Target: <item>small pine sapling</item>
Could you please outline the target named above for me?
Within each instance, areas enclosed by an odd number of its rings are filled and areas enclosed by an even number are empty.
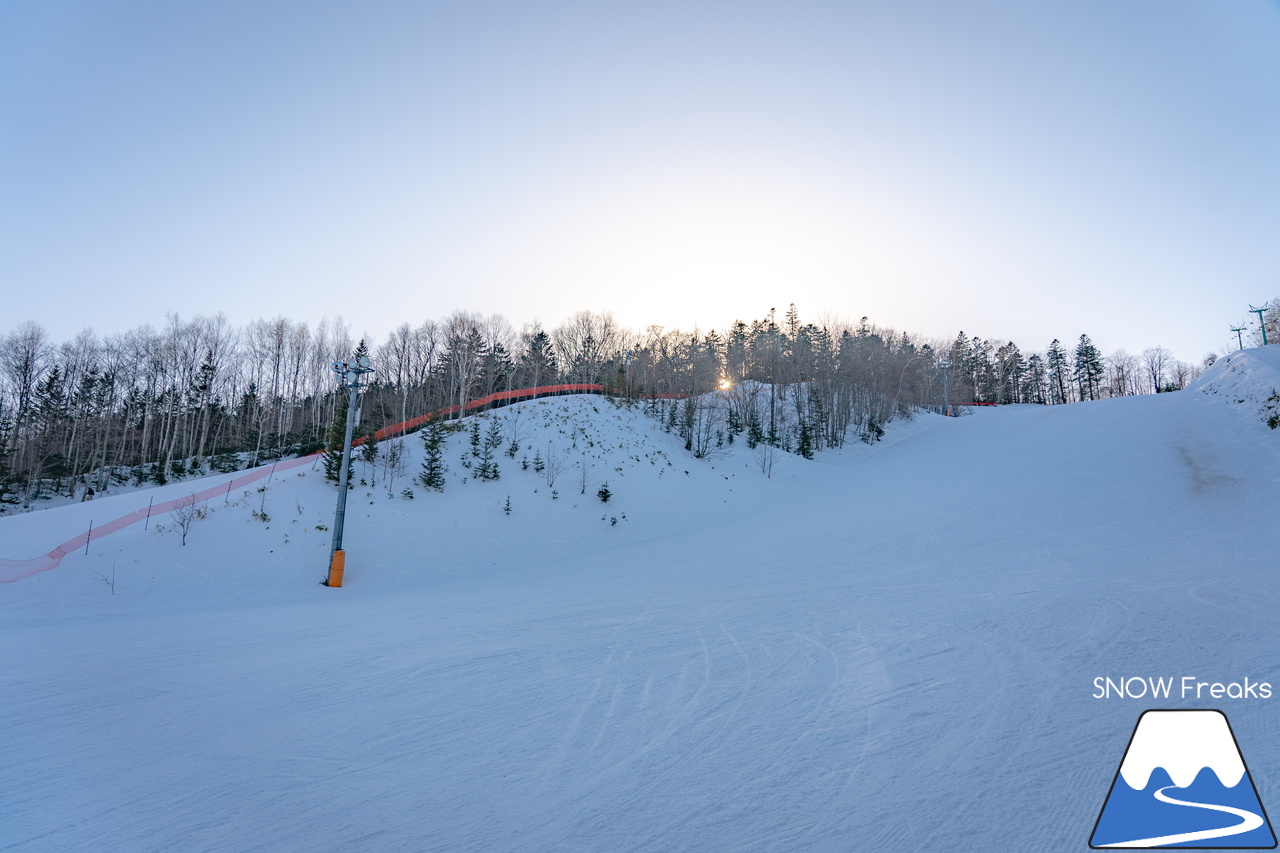
[[[478,478],[482,480],[496,480],[500,478],[499,468],[495,458],[495,452],[501,444],[502,439],[498,422],[493,421],[480,447],[479,464],[476,470]]]
[[[433,420],[423,434],[424,452],[424,458],[418,478],[418,482],[427,489],[438,491],[444,491],[445,482],[443,460],[443,443],[445,436],[445,430],[442,422],[438,420]]]

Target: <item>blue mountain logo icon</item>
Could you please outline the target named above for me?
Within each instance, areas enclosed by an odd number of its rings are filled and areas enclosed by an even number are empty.
[[[1218,849],[1274,849],[1278,844],[1226,716],[1217,710],[1147,710],[1140,716],[1091,836],[1090,847],[1097,849],[1209,848]]]

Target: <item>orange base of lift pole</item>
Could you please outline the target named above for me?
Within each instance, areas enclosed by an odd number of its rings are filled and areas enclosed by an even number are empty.
[[[334,587],[341,587],[343,578],[345,563],[345,550],[337,550],[333,552],[327,583],[327,586]]]

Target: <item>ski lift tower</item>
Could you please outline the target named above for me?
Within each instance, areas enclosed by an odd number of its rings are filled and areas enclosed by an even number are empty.
[[[1238,338],[1238,349],[1241,350],[1243,349],[1242,338],[1242,333],[1244,330],[1244,326],[1239,327],[1230,327],[1230,331],[1235,332]]]
[[[1269,306],[1265,303],[1261,308],[1255,308],[1251,304],[1249,310],[1253,313],[1257,313],[1259,317],[1260,326],[1263,344],[1265,347],[1268,343],[1263,315],[1265,311],[1267,311]]]
[[[348,391],[348,403],[345,433],[339,477],[338,495],[331,551],[329,573],[325,585],[332,587],[341,587],[345,565],[345,552],[342,547],[342,543],[354,427],[359,418],[358,406],[361,392],[367,387],[369,374],[373,373],[369,357],[365,355],[342,362],[335,362],[332,367],[338,377],[339,389]]]

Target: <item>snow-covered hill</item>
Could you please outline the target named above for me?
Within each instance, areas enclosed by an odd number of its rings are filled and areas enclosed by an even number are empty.
[[[1266,533],[1280,507],[1280,462],[1273,430],[1222,395],[1188,392],[1060,407],[1005,407],[954,420],[926,415],[891,427],[884,443],[824,453],[812,462],[780,453],[769,479],[754,454],[738,444],[715,459],[695,460],[645,412],[588,396],[527,402],[484,416],[522,447],[488,483],[463,466],[467,433],[449,438],[447,490],[430,494],[412,482],[422,442],[406,437],[410,474],[354,488],[348,510],[346,587],[323,588],[335,490],[307,465],[213,501],[182,544],[168,517],[97,540],[53,569],[0,587],[0,640],[3,644],[0,850],[1082,850],[1144,701],[1093,698],[1095,676],[1195,676],[1205,681],[1271,680],[1280,609]],[[137,493],[0,520],[0,557],[31,558],[99,521],[147,505]],[[1275,700],[1237,700],[1226,709],[1265,803],[1280,789]],[[554,487],[532,468],[535,454],[564,464]],[[156,491],[158,502],[194,489],[186,482]],[[1206,707],[1175,695],[1165,707]],[[1200,382],[1223,381],[1224,363]]]
[[[1221,358],[1207,371],[1189,385],[1187,390],[1219,397],[1233,405],[1245,407],[1255,412],[1274,429],[1280,426],[1280,346],[1267,346],[1237,352]]]

